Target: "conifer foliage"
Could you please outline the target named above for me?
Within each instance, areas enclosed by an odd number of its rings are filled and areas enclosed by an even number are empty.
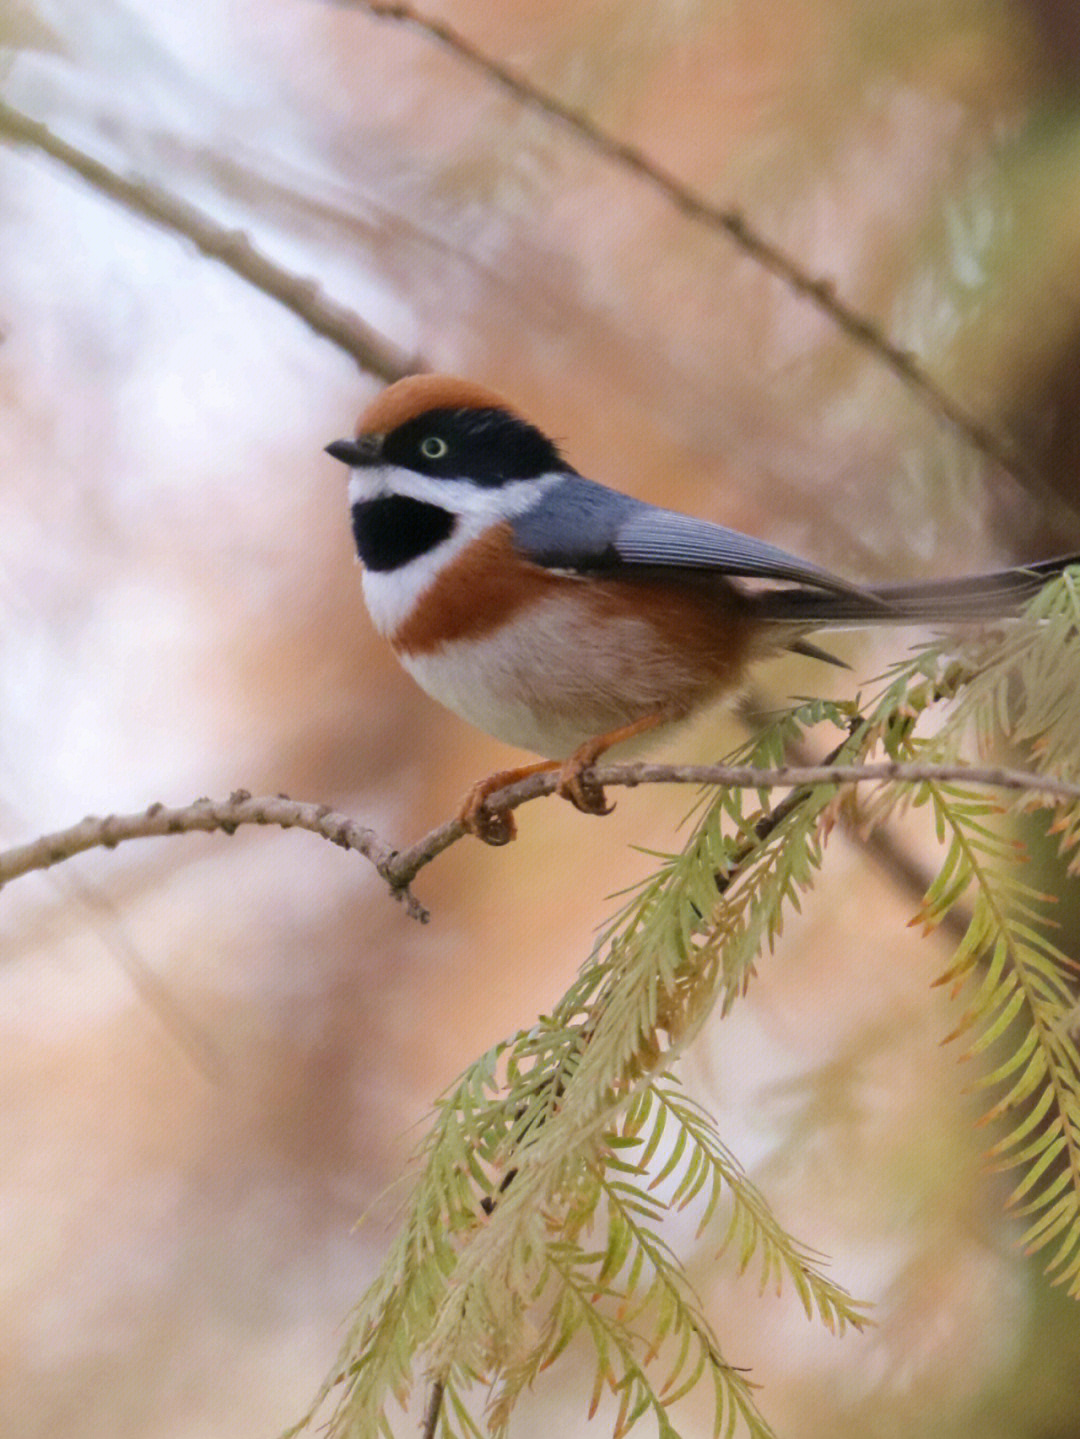
[[[939,868],[916,917],[930,931],[960,905],[971,917],[939,981],[956,997],[954,1035],[977,1068],[995,1164],[1016,1171],[1010,1205],[1027,1220],[1023,1244],[1044,1253],[1051,1278],[1080,1298],[1080,1057],[1073,1037],[1075,961],[1053,943],[1053,900],[1031,884],[1009,809],[1038,814],[1079,868],[1080,803],[1027,794],[1006,802],[972,785],[928,780],[861,792],[829,783],[794,791],[777,804],[771,793],[721,790],[701,798],[685,848],[660,859],[654,874],[627,898],[555,1010],[478,1059],[440,1102],[418,1156],[418,1177],[381,1273],[361,1300],[338,1362],[301,1429],[331,1395],[330,1434],[337,1439],[392,1433],[390,1413],[424,1385],[436,1387],[436,1432],[446,1436],[504,1434],[516,1402],[576,1339],[592,1354],[593,1382],[582,1412],[593,1415],[606,1391],[615,1396],[615,1439],[646,1418],[662,1439],[678,1435],[678,1400],[700,1385],[710,1396],[715,1434],[769,1435],[748,1375],[728,1358],[663,1224],[672,1211],[690,1210],[703,1228],[720,1212],[726,1217],[725,1258],[764,1287],[794,1289],[807,1313],[837,1334],[866,1322],[867,1310],[824,1273],[818,1256],[785,1230],[676,1073],[678,1056],[710,1017],[724,1016],[746,991],[757,964],[812,886],[839,818],[873,826],[904,804],[929,807],[940,843]],[[1020,621],[958,649],[937,641],[894,668],[867,701],[804,703],[778,716],[736,759],[764,767],[781,763],[809,731],[833,733],[832,761],[850,766],[876,758],[945,765],[1006,742],[1026,765],[1061,779],[1080,780],[1080,579],[1074,571],[1045,589]]]

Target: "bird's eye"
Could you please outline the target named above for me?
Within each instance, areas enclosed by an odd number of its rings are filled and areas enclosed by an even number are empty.
[[[430,460],[437,460],[446,456],[449,447],[446,441],[438,436],[433,435],[425,438],[420,445],[421,455]]]

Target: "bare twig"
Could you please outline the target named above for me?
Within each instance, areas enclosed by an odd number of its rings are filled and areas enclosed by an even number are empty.
[[[244,281],[282,304],[315,332],[352,357],[361,369],[389,382],[423,367],[420,361],[384,338],[352,311],[327,298],[316,281],[298,276],[271,260],[251,243],[244,231],[224,229],[197,207],[144,180],[121,175],[54,134],[49,128],[0,100],[0,137],[47,155],[90,184],[96,191],[164,229],[189,239],[201,253],[223,264]]]
[[[737,247],[821,312],[855,344],[872,354],[901,380],[923,403],[964,437],[972,447],[1040,499],[1052,516],[1065,517],[1074,529],[1077,511],[1028,461],[1018,445],[973,414],[947,392],[922,368],[919,358],[890,339],[881,326],[838,296],[833,279],[814,275],[756,229],[739,209],[712,203],[636,146],[618,138],[585,112],[542,89],[517,70],[487,54],[451,26],[396,0],[333,0],[338,4],[417,29],[493,82],[520,103],[566,126],[591,150],[648,183],[690,219],[727,235]]]
[[[634,787],[644,784],[687,784],[752,789],[771,789],[823,784],[957,782],[1021,792],[1062,801],[1080,799],[1080,785],[1037,773],[998,767],[884,762],[862,765],[805,765],[760,769],[748,766],[654,764],[645,762],[598,767],[593,774],[597,785]],[[410,848],[394,855],[384,875],[392,885],[409,885],[419,871],[460,839],[465,832],[459,819],[453,819],[435,828]],[[489,796],[486,804],[493,810],[510,810],[555,791],[559,776],[550,772],[533,775]]]
[[[134,814],[87,817],[78,824],[0,853],[0,886],[26,873],[45,869],[95,847],[112,848],[126,840],[194,832],[222,832],[230,835],[240,826],[254,824],[303,829],[364,856],[389,883],[395,895],[404,902],[411,916],[426,922],[428,913],[409,892],[409,880],[400,880],[389,871],[395,852],[372,831],[327,806],[293,801],[284,796],[252,797],[248,791],[237,790],[222,802],[203,798],[183,808],[170,808],[158,803]]]
[[[440,1378],[433,1381],[421,1431],[422,1439],[434,1439],[443,1403],[445,1388],[445,1381]]]
[[[136,814],[89,817],[73,826],[0,853],[0,887],[25,874],[50,867],[95,847],[112,848],[126,840],[201,831],[232,833],[242,825],[256,824],[303,829],[366,857],[415,919],[426,921],[430,915],[411,893],[410,886],[417,873],[466,835],[460,819],[449,819],[404,851],[396,851],[371,830],[327,806],[293,801],[284,796],[254,797],[240,789],[221,802],[203,798],[186,807],[168,808],[158,803]],[[597,785],[635,787],[645,784],[687,784],[749,789],[800,788],[822,784],[841,786],[874,783],[955,782],[1028,793],[1033,799],[1080,800],[1080,784],[1032,772],[987,765],[882,763],[795,765],[764,769],[749,766],[636,763],[603,766],[594,771]],[[536,774],[494,793],[486,802],[494,811],[510,810],[554,792],[559,778],[551,772]]]
[[[647,182],[690,218],[726,235],[746,254],[826,315],[849,339],[878,358],[932,410],[957,430],[974,448],[1029,491],[1069,530],[1077,512],[1027,460],[1019,446],[971,413],[927,374],[914,354],[890,340],[881,326],[838,297],[833,280],[812,274],[752,226],[740,210],[708,201],[637,147],[615,137],[584,112],[543,91],[518,72],[485,54],[446,23],[424,16],[409,5],[378,0],[334,0],[378,18],[414,26],[478,70],[524,104],[564,124],[597,153]],[[298,276],[266,257],[241,230],[226,230],[193,205],[143,180],[122,175],[52,133],[47,126],[0,100],[0,138],[41,151],[82,178],[102,194],[165,229],[187,238],[205,255],[220,262],[252,286],[278,301],[317,333],[354,358],[360,368],[389,382],[425,368],[423,360],[393,344],[350,310],[327,298],[316,281]]]

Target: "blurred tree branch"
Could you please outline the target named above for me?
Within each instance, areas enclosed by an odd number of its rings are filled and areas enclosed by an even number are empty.
[[[332,0],[337,4],[416,28],[479,71],[521,103],[568,127],[591,150],[644,180],[692,220],[725,234],[748,256],[821,312],[849,339],[875,357],[978,452],[1034,495],[1066,533],[1075,530],[1077,512],[1026,459],[1018,444],[979,419],[933,380],[915,355],[893,342],[879,325],[839,297],[832,279],[814,275],[753,227],[739,209],[710,202],[637,147],[608,132],[587,113],[554,97],[513,69],[485,54],[450,26],[393,0]],[[411,356],[373,329],[352,311],[325,297],[317,281],[294,275],[258,250],[243,231],[224,229],[196,207],[141,179],[123,176],[52,133],[47,126],[0,100],[0,137],[44,153],[79,176],[98,191],[155,224],[186,237],[203,253],[286,307],[314,331],[350,355],[362,369],[388,382],[426,367],[419,356]]]
[[[488,55],[450,25],[397,0],[331,0],[335,4],[419,30],[523,104],[569,128],[590,150],[644,180],[690,219],[727,236],[744,253],[824,314],[846,337],[880,361],[934,412],[967,440],[970,445],[1038,499],[1067,532],[1076,530],[1077,512],[1028,461],[1017,443],[971,413],[926,372],[916,355],[892,341],[881,326],[838,296],[833,279],[810,274],[800,263],[758,231],[736,207],[713,204],[638,147],[616,137],[585,112],[540,88],[517,70]]]
[[[195,832],[233,832],[241,826],[253,824],[304,829],[368,859],[415,919],[426,921],[430,915],[409,890],[416,874],[468,833],[458,817],[442,823],[406,850],[396,850],[373,831],[328,806],[295,801],[283,796],[254,797],[239,789],[222,802],[202,798],[185,807],[169,808],[159,803],[134,814],[87,817],[77,824],[0,853],[0,886],[33,871],[44,870],[95,847],[113,848],[127,840]],[[1062,801],[1080,799],[1080,785],[1048,775],[996,766],[888,761],[864,764],[783,765],[771,768],[742,765],[629,763],[598,767],[593,774],[597,785],[633,787],[648,784],[683,784],[753,790],[880,784],[968,783]],[[492,794],[487,805],[496,816],[555,792],[559,775],[551,772],[532,775]]]
[[[83,179],[96,191],[156,225],[191,241],[202,254],[219,262],[249,284],[280,303],[316,333],[353,358],[361,369],[389,383],[424,366],[421,361],[393,344],[352,311],[326,297],[316,281],[297,276],[260,252],[243,231],[224,229],[197,207],[143,180],[121,175],[54,134],[48,127],[0,100],[0,138],[43,153]]]

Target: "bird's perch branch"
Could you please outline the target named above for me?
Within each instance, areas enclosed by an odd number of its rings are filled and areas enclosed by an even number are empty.
[[[441,824],[407,849],[397,850],[370,829],[326,805],[298,802],[283,796],[254,797],[240,789],[221,802],[204,798],[179,809],[156,804],[139,813],[86,818],[77,824],[0,853],[0,887],[19,876],[53,866],[95,847],[113,848],[128,840],[193,832],[233,832],[241,826],[254,824],[304,829],[368,859],[412,917],[426,921],[430,914],[411,893],[411,882],[422,869],[465,836],[465,828],[457,817]],[[1037,773],[1000,767],[882,762],[863,765],[820,764],[761,769],[748,766],[637,763],[601,766],[593,772],[600,787],[652,784],[686,784],[763,790],[821,785],[848,786],[869,783],[957,782],[1029,794],[1035,798],[1060,802],[1080,800],[1080,784]],[[510,810],[554,792],[558,775],[541,772],[493,794],[487,803],[494,810]]]
[[[303,829],[364,856],[387,881],[413,917],[426,921],[428,913],[408,892],[408,880],[400,880],[389,870],[396,853],[371,830],[328,806],[294,801],[284,796],[253,797],[245,790],[236,790],[225,800],[199,799],[187,806],[172,808],[156,802],[140,812],[123,815],[91,816],[64,830],[42,836],[29,843],[0,852],[0,887],[23,874],[46,869],[93,848],[112,848],[129,840],[197,832],[220,832],[231,835],[241,826],[254,824]]]

